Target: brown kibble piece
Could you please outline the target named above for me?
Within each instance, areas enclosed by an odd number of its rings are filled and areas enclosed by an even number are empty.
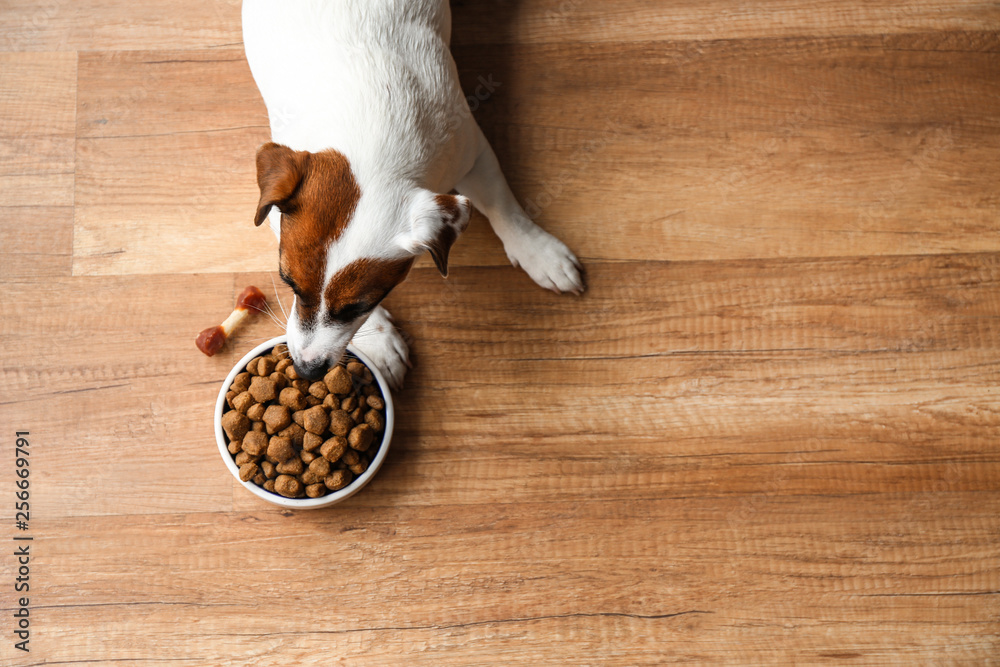
[[[304,422],[304,418],[305,410],[297,411],[292,413],[292,418],[293,422],[301,426],[302,426]]]
[[[236,397],[237,393],[231,390],[226,393],[226,397],[225,399],[227,404],[229,408],[233,408],[233,399]]]
[[[275,491],[275,479],[269,479],[263,484],[263,488],[268,491],[274,493]]]
[[[221,424],[230,441],[237,440],[243,440],[251,427],[250,421],[246,415],[236,410],[230,410],[224,414],[221,420]]]
[[[279,403],[294,411],[302,410],[306,408],[305,398],[300,390],[294,387],[290,386],[281,390],[279,397]]]
[[[255,403],[248,409],[246,413],[248,417],[253,421],[262,421],[264,413],[266,409],[265,405],[261,403]]]
[[[358,407],[351,413],[351,417],[354,422],[358,424],[363,423],[364,419],[364,408]]]
[[[243,442],[243,450],[254,456],[261,456],[266,452],[268,444],[268,438],[266,434],[262,432],[251,432],[246,435]]]
[[[329,410],[336,410],[340,405],[340,401],[335,394],[328,394],[322,403],[323,407]]]
[[[316,498],[324,496],[327,492],[327,488],[324,483],[316,483],[306,486],[305,492],[308,497],[312,498]]]
[[[262,472],[258,472],[256,476],[252,479],[253,483],[259,485],[257,486],[262,486],[267,480],[266,476]]]
[[[385,404],[383,398],[380,396],[374,394],[366,397],[366,402],[369,407],[378,410],[384,410]]]
[[[308,407],[313,407],[317,406],[322,405],[322,401],[314,396],[308,394],[305,398]]]
[[[274,491],[285,497],[293,498],[301,493],[303,488],[301,482],[293,476],[285,475],[279,475],[274,481]]]
[[[311,383],[309,381],[302,379],[296,379],[291,381],[291,385],[300,391],[304,396],[308,393],[308,389]]]
[[[348,445],[346,438],[340,436],[336,436],[323,443],[320,452],[325,459],[332,463],[337,462],[344,454],[347,451]]]
[[[329,490],[334,491],[341,489],[348,485],[352,480],[352,474],[346,470],[338,470],[333,472],[325,478],[324,483]]]
[[[275,464],[268,461],[262,461],[260,464],[261,470],[267,479],[273,479],[277,474]]]
[[[247,372],[243,372],[236,375],[230,389],[238,394],[244,392],[249,388],[251,381],[251,375]]]
[[[242,413],[246,414],[251,406],[257,403],[249,392],[250,391],[245,391],[237,395],[233,400],[233,408]]]
[[[374,438],[374,432],[371,426],[367,424],[361,424],[352,429],[348,437],[348,441],[352,449],[359,451],[367,451],[371,444]]]
[[[304,437],[307,432],[298,424],[293,423],[284,429],[276,434],[280,437],[284,437],[289,438],[296,447],[302,447]]]
[[[252,377],[257,375],[257,364],[260,358],[261,357],[256,357],[252,359],[247,363],[245,372],[249,373]]]
[[[346,365],[346,369],[351,375],[359,377],[364,374],[365,366],[361,362],[357,361],[351,361]]]
[[[320,406],[315,406],[303,412],[303,421],[301,425],[308,431],[318,435],[323,433],[329,425],[329,418],[325,410]]]
[[[375,409],[370,409],[365,415],[365,422],[375,433],[381,433],[385,427],[385,420],[381,413]]]
[[[357,451],[351,449],[346,450],[341,458],[341,460],[345,465],[349,466],[356,465],[360,460],[360,456]]]
[[[297,456],[293,456],[286,461],[276,465],[276,471],[280,474],[301,475],[305,469],[305,466],[301,459]]]
[[[285,368],[284,372],[287,377],[294,382],[300,379],[300,377],[293,364]]]
[[[259,472],[259,467],[256,463],[250,462],[241,466],[239,472],[240,480],[244,482],[252,480]]]
[[[281,463],[286,461],[295,456],[296,452],[289,438],[275,436],[270,438],[267,450],[267,456],[272,459]]]
[[[321,381],[318,381],[311,384],[309,388],[309,394],[321,400],[325,399],[330,392],[325,383]]]
[[[242,451],[242,441],[231,441],[228,446],[228,451],[234,456]]]
[[[368,464],[366,460],[362,458],[358,463],[350,466],[348,468],[352,473],[356,475],[360,475],[367,471],[368,467]]]
[[[265,432],[265,424],[261,421],[254,421],[252,424],[252,431],[257,432]]]
[[[321,478],[327,476],[331,470],[330,463],[325,457],[318,457],[311,462],[308,467],[309,471],[312,472]]]
[[[256,457],[255,457],[244,451],[240,451],[234,458],[234,460],[237,466],[240,467],[250,462],[256,462]]]
[[[286,428],[292,423],[290,413],[287,407],[280,405],[270,405],[264,413],[263,420],[267,427],[267,432],[272,435]]]
[[[329,371],[324,378],[324,382],[330,392],[341,395],[350,393],[353,387],[350,373],[342,366],[338,365]]]
[[[322,437],[316,434],[306,432],[303,438],[302,448],[307,452],[312,452],[321,447],[324,441]]]
[[[257,374],[259,376],[269,376],[274,372],[275,362],[272,358],[265,356],[259,358],[256,368]]]
[[[300,481],[307,486],[313,484],[317,483],[323,480],[307,469],[299,476]]]
[[[359,407],[359,402],[357,397],[353,395],[344,398],[340,405],[340,409],[344,411],[349,413],[353,411]]]
[[[288,367],[293,365],[292,360],[286,356],[278,361],[275,366],[275,371],[283,374]]]
[[[355,426],[355,422],[351,419],[350,415],[342,410],[335,410],[330,413],[329,418],[329,431],[335,435],[347,436],[351,429]]]
[[[282,343],[275,346],[272,351],[272,356],[277,359],[282,360],[288,359],[290,355],[287,344]]]
[[[288,386],[290,382],[284,374],[276,372],[272,372],[269,377],[275,384],[277,393],[279,393]]]
[[[275,383],[269,378],[257,376],[252,379],[249,392],[257,402],[263,403],[274,400],[277,395],[277,389]]]
[[[317,453],[303,450],[299,454],[299,456],[303,461],[306,465],[312,464],[310,463],[320,456]]]

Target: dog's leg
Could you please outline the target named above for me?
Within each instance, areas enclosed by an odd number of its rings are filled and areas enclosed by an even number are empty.
[[[352,339],[352,344],[371,359],[393,389],[400,390],[406,371],[410,366],[408,345],[401,334],[396,328],[389,313],[382,307],[378,305]]]
[[[470,199],[475,206],[488,217],[493,229],[502,242],[508,257],[514,266],[522,268],[538,285],[556,292],[571,292],[580,295],[585,289],[580,262],[564,243],[538,226],[530,219],[516,200],[507,183],[494,152],[480,132],[481,151],[472,169],[456,186],[457,191]]]

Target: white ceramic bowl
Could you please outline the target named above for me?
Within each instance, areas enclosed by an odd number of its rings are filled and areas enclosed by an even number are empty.
[[[365,355],[351,345],[346,350],[355,356],[369,368],[379,385],[385,404],[385,428],[382,442],[368,469],[344,488],[319,498],[288,498],[269,492],[251,482],[242,482],[239,478],[239,470],[228,450],[228,441],[221,425],[221,421],[226,403],[225,397],[237,374],[243,371],[250,360],[267,352],[277,345],[286,342],[286,335],[280,335],[258,346],[245,355],[233,368],[222,385],[216,405],[214,421],[217,444],[224,463],[237,481],[250,492],[264,500],[283,507],[295,509],[313,509],[330,506],[347,499],[362,489],[376,474],[384,461],[388,452],[394,425],[394,407],[389,388],[384,378]]]

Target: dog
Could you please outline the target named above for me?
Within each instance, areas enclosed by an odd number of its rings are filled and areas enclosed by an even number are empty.
[[[308,379],[319,379],[330,365],[338,363],[351,339],[396,389],[410,366],[408,345],[380,303],[406,277],[416,257],[428,251],[441,275],[447,277],[449,250],[468,225],[473,205],[487,217],[513,265],[524,270],[538,285],[557,292],[581,294],[585,290],[581,263],[565,244],[533,223],[512,194],[494,153],[471,114],[450,50],[451,12],[448,0],[243,0],[242,19],[246,59],[268,110],[272,141],[259,148],[256,161],[260,197],[253,223],[258,227],[267,219],[279,242],[279,274],[295,294],[287,322],[288,348],[298,373]]]

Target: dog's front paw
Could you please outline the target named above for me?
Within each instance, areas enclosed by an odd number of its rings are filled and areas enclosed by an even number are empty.
[[[505,250],[512,264],[522,269],[540,286],[558,293],[570,292],[579,295],[585,291],[582,265],[572,251],[561,241],[536,225],[532,225],[533,229],[505,244]]]
[[[401,389],[406,372],[411,366],[409,359],[409,347],[399,330],[395,327],[389,314],[384,308],[378,306],[354,337],[351,343],[368,357],[376,368],[382,374],[393,390]]]

